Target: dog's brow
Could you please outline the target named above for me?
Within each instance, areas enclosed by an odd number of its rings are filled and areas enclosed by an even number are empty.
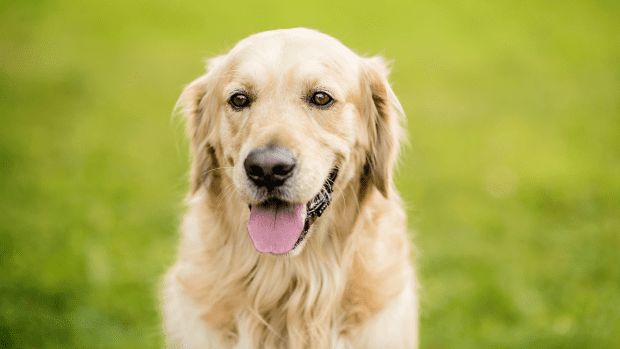
[[[234,95],[238,93],[248,93],[248,89],[244,88],[235,88],[228,90],[226,93],[226,98],[228,99]]]
[[[245,59],[241,59],[237,58],[238,61],[233,64],[231,68],[223,73],[222,76],[226,77],[229,81],[237,83],[241,85],[256,85],[269,80],[269,69],[262,63],[248,57]]]
[[[227,100],[232,96],[237,93],[245,93],[249,95],[253,100],[259,94],[259,90],[255,85],[248,81],[239,79],[239,81],[234,81],[228,84],[224,87],[223,92],[224,93],[223,98]]]

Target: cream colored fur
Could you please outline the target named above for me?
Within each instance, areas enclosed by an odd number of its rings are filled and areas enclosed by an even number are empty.
[[[241,41],[227,54],[211,60],[206,74],[187,86],[180,100],[187,118],[193,156],[189,209],[182,223],[178,260],[165,276],[162,294],[164,327],[170,348],[313,348],[417,348],[417,289],[406,230],[406,216],[392,182],[392,171],[402,136],[402,110],[387,81],[388,70],[382,58],[361,58],[333,38],[312,30],[299,28],[261,33]],[[254,249],[246,228],[249,217],[248,204],[256,204],[257,195],[248,184],[242,164],[250,149],[268,144],[278,144],[290,149],[300,164],[287,194],[292,202],[307,202],[318,192],[334,165],[340,169],[334,188],[333,201],[323,215],[315,221],[303,243],[287,255],[261,254]],[[317,86],[328,89],[336,101],[332,107],[324,109],[312,107],[302,96]],[[256,101],[243,111],[231,110],[226,101],[231,91],[241,88],[250,90]]]

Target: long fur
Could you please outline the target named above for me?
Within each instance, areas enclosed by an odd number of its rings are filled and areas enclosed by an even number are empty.
[[[188,118],[188,131],[194,156],[192,168],[188,211],[181,226],[182,237],[178,260],[165,277],[162,296],[164,326],[170,347],[191,348],[405,348],[417,348],[417,311],[416,282],[409,256],[410,246],[406,233],[406,216],[392,182],[392,171],[404,133],[401,126],[403,116],[402,109],[387,80],[388,68],[380,57],[360,59],[354,105],[364,132],[351,148],[335,187],[333,202],[312,227],[312,234],[297,256],[283,256],[258,253],[251,244],[246,228],[249,217],[248,205],[239,194],[233,178],[231,164],[224,154],[229,141],[219,136],[221,105],[217,103],[217,91],[225,84],[221,81],[234,67],[221,56],[210,62],[207,74],[188,85],[179,100]],[[291,35],[296,35],[334,39],[307,29],[293,29]]]

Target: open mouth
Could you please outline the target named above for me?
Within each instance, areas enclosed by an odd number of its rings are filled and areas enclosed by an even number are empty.
[[[338,167],[336,166],[329,175],[318,194],[305,204],[301,203],[296,204],[277,199],[269,199],[255,206],[249,205],[251,213],[247,228],[248,232],[257,251],[278,254],[286,254],[298,246],[305,238],[312,224],[321,216],[332,200],[333,186],[338,174]]]

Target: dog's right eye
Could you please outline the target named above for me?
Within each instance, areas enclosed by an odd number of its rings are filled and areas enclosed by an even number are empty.
[[[232,96],[231,96],[229,100],[229,104],[234,108],[237,109],[241,109],[249,105],[249,97],[246,95],[242,93],[237,93]]]

